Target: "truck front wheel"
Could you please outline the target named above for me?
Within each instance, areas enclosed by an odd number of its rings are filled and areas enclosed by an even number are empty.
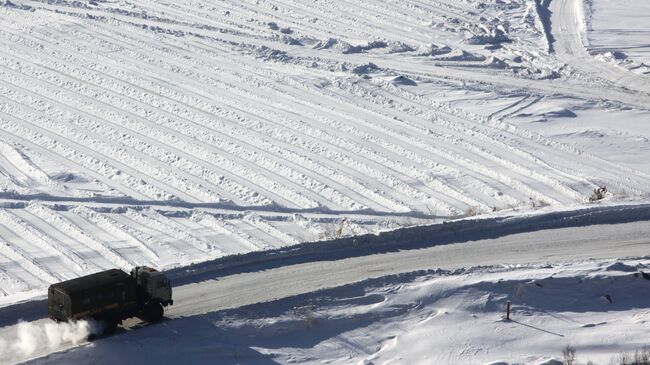
[[[160,321],[162,319],[164,311],[162,305],[159,303],[150,303],[147,307],[145,311],[146,311],[146,319],[147,321],[152,323]]]

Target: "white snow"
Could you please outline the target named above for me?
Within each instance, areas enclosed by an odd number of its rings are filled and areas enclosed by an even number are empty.
[[[487,233],[500,216],[572,211],[595,205],[605,206],[602,214],[620,218],[629,206],[650,201],[650,61],[648,49],[650,9],[646,0],[518,0],[354,1],[244,0],[163,2],[147,0],[124,1],[0,0],[0,307],[41,297],[50,283],[109,268],[149,265],[165,271],[207,262],[228,262],[240,256],[263,258],[279,252],[307,252],[318,245],[304,242],[359,238],[405,227],[429,225],[477,216]],[[607,188],[603,201],[590,202],[594,190]],[[437,233],[439,228],[413,229],[410,235]],[[383,353],[392,353],[390,339],[383,338]]]
[[[106,363],[117,361],[134,364],[149,361],[164,363],[311,364],[528,364],[563,364],[562,351],[569,345],[576,349],[578,363],[606,364],[621,353],[632,353],[647,344],[648,311],[644,294],[650,284],[641,273],[650,267],[648,259],[621,261],[585,261],[556,264],[478,267],[449,271],[419,272],[390,276],[276,301],[206,314],[175,319],[159,325],[136,329],[78,348],[29,362],[34,364],[81,363]],[[506,301],[512,302],[511,321],[504,320]]]
[[[588,45],[591,52],[600,56],[603,61],[610,62],[626,68],[643,75],[650,75],[650,45],[647,41],[650,37],[650,25],[647,20],[650,13],[650,2],[639,0],[626,2],[624,6],[614,0],[588,0],[585,7],[588,27],[587,37]]]
[[[26,358],[35,357],[37,363],[115,361],[139,363],[145,360],[137,355],[127,356],[135,348],[146,349],[147,360],[174,363],[185,357],[193,362],[230,362],[233,351],[242,363],[316,363],[321,360],[342,363],[382,358],[381,343],[403,338],[408,340],[387,353],[417,363],[481,363],[495,359],[535,365],[562,350],[571,333],[581,354],[599,360],[642,345],[646,328],[644,320],[621,322],[620,318],[636,318],[647,312],[642,291],[647,287],[648,258],[606,259],[617,256],[631,257],[646,254],[650,231],[648,206],[625,206],[491,219],[467,220],[387,232],[383,234],[310,244],[236,257],[227,257],[167,272],[174,284],[175,304],[165,312],[170,321],[148,326],[129,319],[119,334],[90,344],[65,342],[53,349],[43,342]],[[52,322],[44,316],[44,300],[0,308],[0,338],[11,339],[18,329],[16,318],[25,318],[35,328]],[[505,300],[512,300],[516,322],[502,324],[499,320]],[[450,336],[431,345],[432,335],[414,331],[419,328]],[[604,337],[603,330],[635,335],[634,342],[624,335]],[[510,333],[504,343],[493,331]],[[593,327],[598,327],[593,337],[584,334]],[[162,350],[161,343],[174,343]],[[412,281],[426,283],[413,287]],[[483,349],[472,353],[467,349]]]

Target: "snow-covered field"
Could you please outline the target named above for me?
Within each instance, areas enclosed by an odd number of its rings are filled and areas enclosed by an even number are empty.
[[[266,1],[181,2],[37,1],[16,0],[0,6],[0,198],[0,295],[10,297],[44,289],[49,283],[109,267],[146,264],[165,269],[227,255],[365,233],[496,211],[575,206],[586,203],[595,188],[606,186],[611,201],[647,199],[649,191],[648,112],[650,97],[646,77],[592,57],[583,47],[581,36],[598,37],[598,1],[592,3],[594,19],[590,24],[578,0],[547,3],[534,1],[336,2]]]
[[[354,237],[473,216],[484,217],[574,210],[589,205],[593,190],[606,186],[605,203],[612,206],[650,201],[650,8],[646,0],[572,0],[301,1],[297,0],[135,1],[0,0],[0,307],[40,297],[49,284],[107,268],[147,265],[166,270],[253,252],[274,252],[306,242]],[[475,285],[465,273],[457,283]],[[521,275],[542,275],[540,267]],[[576,276],[592,277],[594,267]],[[404,301],[419,294],[405,290]],[[431,233],[416,227],[410,234]]]
[[[587,39],[585,43],[590,51],[605,61],[614,63],[627,68],[637,73],[646,75],[650,74],[650,25],[648,21],[648,14],[650,14],[650,3],[640,0],[627,2],[623,4],[612,0],[591,0],[586,2],[585,11],[588,27]]]

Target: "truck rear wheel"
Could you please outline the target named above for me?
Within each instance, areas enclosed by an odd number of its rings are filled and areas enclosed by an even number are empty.
[[[103,335],[111,335],[115,333],[118,325],[118,321],[114,319],[107,319],[103,321],[103,325],[104,325],[102,332]]]

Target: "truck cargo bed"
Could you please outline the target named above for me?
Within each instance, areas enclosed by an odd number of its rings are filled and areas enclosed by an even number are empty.
[[[48,313],[51,318],[63,321],[88,317],[102,318],[111,317],[118,319],[133,315],[133,310],[137,307],[136,296],[136,282],[130,275],[118,269],[112,269],[51,285],[48,292]]]

